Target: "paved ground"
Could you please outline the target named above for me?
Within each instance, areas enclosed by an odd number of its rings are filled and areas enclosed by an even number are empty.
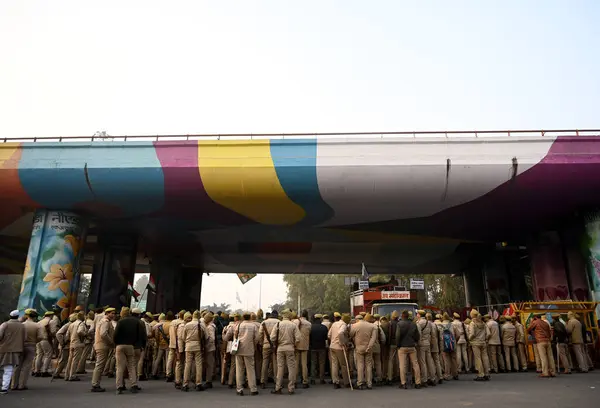
[[[78,383],[68,383],[57,379],[52,385],[48,379],[31,378],[28,391],[12,392],[0,398],[0,408],[57,408],[66,407],[89,408],[123,407],[132,408],[182,408],[197,404],[216,408],[243,407],[262,408],[281,407],[292,408],[393,407],[397,408],[400,402],[404,407],[436,408],[471,407],[500,408],[569,408],[576,407],[581,408],[597,406],[600,395],[600,371],[587,374],[564,375],[553,379],[539,379],[535,373],[495,375],[490,382],[474,382],[471,375],[463,375],[459,381],[453,381],[434,388],[401,390],[396,387],[383,387],[368,391],[335,390],[329,385],[318,385],[306,390],[298,389],[296,395],[269,395],[270,390],[260,390],[260,396],[236,396],[234,391],[219,385],[210,391],[184,393],[174,389],[172,385],[161,381],[141,382],[143,391],[135,395],[127,393],[119,396],[115,394],[114,380],[103,379],[103,385],[108,391],[101,394],[90,393],[89,374],[81,378],[86,380]]]

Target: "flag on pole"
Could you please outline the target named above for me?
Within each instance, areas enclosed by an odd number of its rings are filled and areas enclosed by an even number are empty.
[[[366,264],[362,263],[361,276],[361,280],[367,280],[369,279],[369,275],[365,265]]]
[[[242,303],[242,302],[241,300],[238,292],[236,292],[236,299],[238,303]]]
[[[152,275],[150,275],[148,284],[147,285],[146,289],[151,292],[154,293],[156,293],[156,285],[154,281],[154,279]]]
[[[127,286],[128,295],[134,298],[135,302],[138,302],[138,299],[140,295],[133,287],[129,281],[128,284],[128,288]]]

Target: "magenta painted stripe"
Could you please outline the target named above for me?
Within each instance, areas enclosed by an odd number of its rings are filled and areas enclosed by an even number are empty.
[[[183,219],[197,220],[202,219],[210,223],[232,225],[245,224],[253,222],[244,217],[216,203],[208,196],[203,185],[198,168],[198,141],[159,142],[154,142],[157,156],[161,164],[164,176],[165,204],[160,213],[177,217]]]

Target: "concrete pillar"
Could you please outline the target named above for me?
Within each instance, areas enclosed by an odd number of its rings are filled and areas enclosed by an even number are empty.
[[[585,216],[585,238],[583,244],[586,257],[589,286],[593,301],[600,301],[600,211],[596,211]],[[600,314],[600,305],[596,311]]]
[[[132,235],[103,234],[98,237],[98,242],[97,251],[95,255],[91,286],[91,291],[88,301],[88,305],[93,305],[96,307],[100,307],[108,305],[112,307],[119,308],[123,306],[130,306],[130,298],[127,292],[127,286],[129,282],[133,285],[137,252],[137,237]]]
[[[152,257],[151,274],[156,285],[156,294],[149,294],[148,300],[147,309],[154,313],[170,311],[177,312],[182,309],[192,311],[198,309],[200,305],[200,297],[202,282],[203,268],[197,268],[183,267],[180,259],[160,256],[161,257]]]
[[[42,314],[56,305],[63,309],[62,318],[66,318],[73,303],[79,283],[79,260],[87,229],[87,221],[82,217],[72,212],[62,211],[36,210],[32,231],[18,304],[18,308],[22,314],[27,308],[33,308]]]
[[[564,300],[570,298],[569,283],[565,267],[562,244],[559,233],[555,231],[546,231],[538,234],[530,240],[528,247],[531,262],[531,266],[534,289],[534,297],[536,301],[547,301]]]
[[[478,306],[488,304],[485,289],[482,269],[471,267],[464,272],[465,295],[468,296],[467,301],[467,307]]]

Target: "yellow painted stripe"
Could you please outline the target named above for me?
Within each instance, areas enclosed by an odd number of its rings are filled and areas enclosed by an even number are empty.
[[[302,208],[289,199],[279,181],[270,152],[270,145],[268,140],[251,140],[247,141],[199,141],[198,156],[199,171],[205,190],[211,199],[221,205],[260,223],[272,225],[293,225],[304,218],[305,212]]]
[[[16,151],[20,148],[21,144],[19,143],[14,143],[4,143],[0,144],[0,168],[18,168],[18,162],[13,162],[9,161]]]

